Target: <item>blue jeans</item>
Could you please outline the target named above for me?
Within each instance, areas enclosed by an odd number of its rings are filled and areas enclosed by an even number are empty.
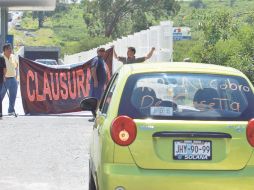
[[[0,117],[2,117],[2,102],[0,97]],[[4,84],[0,83],[0,93],[2,89],[2,85]]]
[[[94,97],[99,101],[100,101],[104,92],[104,84],[101,84],[99,83],[97,88],[94,87],[94,83],[92,82],[90,82],[90,90],[89,95],[90,97]]]
[[[6,90],[8,90],[9,94],[9,104],[8,113],[12,113],[16,111],[14,109],[17,93],[18,84],[16,78],[14,77],[10,77],[12,78],[6,78],[6,79],[3,85],[2,84],[1,97],[1,103],[2,101],[3,100],[6,93]]]

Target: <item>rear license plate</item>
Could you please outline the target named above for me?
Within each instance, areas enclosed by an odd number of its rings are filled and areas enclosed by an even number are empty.
[[[173,143],[173,151],[174,151],[173,155],[173,159],[176,160],[212,160],[212,143],[211,141],[199,140],[174,140]]]

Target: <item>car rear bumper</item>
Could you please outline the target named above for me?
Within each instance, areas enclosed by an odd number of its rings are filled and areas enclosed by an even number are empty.
[[[113,190],[117,187],[123,187],[127,190],[156,190],[160,189],[169,190],[181,190],[185,189],[192,190],[235,190],[253,190],[254,184],[254,166],[249,166],[242,170],[236,171],[191,171],[181,170],[183,171],[175,170],[150,170],[138,168],[136,165],[124,164],[104,164],[103,171],[99,190]]]

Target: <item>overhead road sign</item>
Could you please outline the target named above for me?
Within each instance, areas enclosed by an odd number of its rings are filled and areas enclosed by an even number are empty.
[[[56,6],[56,0],[0,0],[0,7],[6,7],[10,9],[11,10],[36,10],[47,11],[54,10]]]

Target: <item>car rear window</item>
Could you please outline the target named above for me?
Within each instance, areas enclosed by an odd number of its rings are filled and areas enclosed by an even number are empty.
[[[138,119],[150,118],[157,119],[170,119],[205,120],[248,120],[254,117],[254,99],[252,90],[248,83],[245,79],[240,77],[219,75],[197,74],[165,73],[156,73],[152,74],[138,74],[130,76],[125,86],[122,97],[119,109],[119,115],[127,115],[133,118]]]

